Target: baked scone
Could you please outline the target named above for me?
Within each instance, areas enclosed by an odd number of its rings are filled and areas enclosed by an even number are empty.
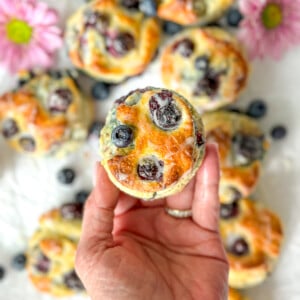
[[[93,77],[104,81],[118,83],[129,77],[142,73],[153,58],[156,52],[160,38],[160,27],[157,19],[150,17],[145,17],[143,13],[130,6],[130,1],[106,0],[96,0],[84,6],[80,9],[68,20],[66,34],[66,42],[70,58],[73,64]]]
[[[237,40],[223,29],[211,27],[205,28],[192,28],[182,31],[173,38],[165,47],[161,56],[161,66],[162,80],[166,87],[174,90],[186,97],[199,111],[216,109],[234,102],[245,87],[247,82],[249,71],[249,65]]]
[[[27,269],[29,278],[35,287],[42,292],[50,294],[54,296],[67,296],[79,293],[84,291],[84,287],[77,276],[74,269],[75,263],[75,254],[80,235],[83,210],[83,204],[77,203],[68,203],[57,209],[52,210],[41,216],[39,229],[34,233],[29,242],[27,254]]]
[[[256,285],[264,281],[269,274],[273,271],[276,262],[280,253],[280,248],[283,236],[282,227],[280,220],[276,215],[267,209],[263,208],[260,204],[254,201],[245,198],[225,204],[221,204],[220,217],[220,232],[227,254],[230,267],[229,276],[229,285],[234,288],[244,288]]]
[[[229,288],[228,299],[229,300],[248,300],[243,296],[237,291],[231,288]]]
[[[221,202],[230,202],[243,196],[248,196],[254,189],[258,181],[261,171],[261,162],[265,154],[269,147],[269,143],[265,138],[258,124],[254,119],[242,114],[226,111],[209,112],[203,115],[203,120],[206,130],[206,137],[208,141],[215,142],[219,145],[220,165],[221,169],[220,188],[220,194]]]
[[[66,71],[51,72],[36,74],[15,91],[9,92],[0,97],[0,126],[2,134],[6,141],[17,151],[34,155],[53,155],[59,157],[63,156],[77,149],[85,140],[87,136],[89,126],[92,120],[92,101],[83,95],[77,86],[76,81],[71,73]]]
[[[205,148],[203,126],[200,116],[184,98],[175,92],[163,89],[149,87],[144,89],[136,90],[116,101],[107,118],[106,123],[101,132],[100,140],[102,163],[112,181],[119,189],[132,196],[146,200],[152,200],[176,193],[183,189],[194,175],[201,164]]]
[[[182,25],[186,25],[201,24],[213,21],[220,17],[232,4],[235,0],[162,0],[158,6],[158,10],[157,12],[159,17]]]

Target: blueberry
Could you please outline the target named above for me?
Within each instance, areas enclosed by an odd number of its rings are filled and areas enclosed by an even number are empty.
[[[265,115],[267,111],[267,107],[264,101],[258,99],[251,102],[247,109],[246,114],[251,117],[257,119],[262,117],[265,116]]]
[[[76,273],[75,270],[72,271],[64,275],[63,280],[65,285],[69,288],[73,290],[78,290],[76,291],[84,290],[84,287],[82,283]]]
[[[93,84],[91,89],[91,93],[94,99],[99,100],[103,100],[108,98],[110,91],[110,86],[107,84],[103,82],[97,82]]]
[[[4,267],[0,265],[0,280],[2,280],[5,276],[5,268]]]
[[[162,181],[163,177],[163,172],[164,162],[160,160],[159,160],[154,156],[148,156],[150,157],[146,157],[142,158],[138,164],[137,171],[138,175],[142,180],[151,181]]]
[[[100,137],[100,135],[101,131],[104,126],[104,123],[103,123],[99,121],[94,121],[91,125],[89,129],[89,135],[94,135],[92,136]]]
[[[21,137],[19,140],[20,147],[25,151],[28,152],[34,152],[36,147],[36,144],[33,138],[31,137]]]
[[[20,78],[18,81],[18,87],[21,87],[25,85],[29,80],[27,79]]]
[[[135,47],[135,41],[133,35],[128,32],[121,32],[115,37],[107,37],[106,42],[106,48],[107,50],[112,56],[117,57],[121,57],[125,55],[131,50]]]
[[[238,27],[239,25],[239,24],[243,18],[243,16],[238,9],[234,8],[230,8],[232,9],[229,9],[226,16],[227,24],[232,27]]]
[[[69,220],[78,219],[82,219],[83,215],[83,203],[78,203],[80,202],[75,203],[75,202],[73,203],[69,203],[62,205],[62,207],[60,209],[61,214],[64,219]]]
[[[119,125],[112,131],[112,135],[111,136],[112,142],[115,146],[120,148],[124,148],[128,146],[132,143],[133,139],[133,133],[132,129],[128,126],[124,125]]]
[[[19,129],[17,124],[15,120],[11,119],[7,119],[3,121],[2,128],[2,133],[3,137],[8,139],[9,138],[13,137],[15,135],[19,132]]]
[[[287,134],[287,130],[285,126],[281,125],[276,125],[278,126],[274,126],[271,130],[271,137],[275,140],[283,139],[286,135]]]
[[[238,203],[239,202],[235,201],[229,204],[221,204],[220,211],[220,217],[223,219],[229,219],[234,217],[237,216],[237,215],[239,211],[238,207]]]
[[[183,39],[178,41],[173,45],[173,51],[175,51],[177,52],[184,57],[188,58],[188,57],[192,55],[193,52],[195,47],[194,43],[190,39],[186,38]]]
[[[207,56],[203,55],[202,56],[198,56],[195,60],[194,65],[197,70],[201,70],[202,71],[207,72],[209,65],[209,58]]]
[[[12,267],[16,270],[23,270],[25,268],[27,259],[25,254],[24,253],[21,253],[17,254],[17,255],[13,257],[12,263]]]
[[[139,7],[140,11],[142,11],[145,15],[150,16],[155,16],[157,13],[157,4],[155,0],[140,0]]]
[[[84,16],[85,28],[88,29],[88,28],[93,29],[97,31],[102,34],[105,33],[109,25],[110,21],[110,16],[104,13],[89,10],[85,12]]]
[[[249,253],[249,248],[248,243],[242,238],[238,238],[240,239],[235,240],[235,242],[227,249],[228,251],[236,256],[241,256],[245,255]]]
[[[76,175],[74,170],[70,168],[64,168],[58,172],[58,178],[59,182],[63,183],[64,184],[71,184],[74,180]]]
[[[206,95],[209,97],[213,97],[217,94],[220,84],[219,74],[209,73],[207,73],[205,77],[204,77],[199,80],[193,93],[195,96],[199,96]]]
[[[90,191],[84,190],[79,191],[78,193],[76,193],[75,197],[75,201],[78,203],[83,203],[81,204],[85,203],[85,202],[90,194]]]
[[[73,96],[71,91],[67,88],[59,88],[55,90],[49,95],[48,102],[48,106],[49,110],[53,113],[62,113],[66,112],[69,106],[72,102],[73,100]]]
[[[55,79],[61,79],[63,77],[63,73],[61,71],[57,70],[49,70],[48,73],[50,76],[51,77]]]
[[[202,133],[199,131],[196,133],[196,143],[198,147],[202,146],[205,142],[205,140]]]
[[[163,30],[166,34],[173,35],[181,31],[183,28],[182,26],[176,23],[168,21],[165,21],[163,24]]]
[[[35,263],[35,268],[38,272],[43,273],[48,273],[49,270],[51,266],[51,262],[49,258],[47,257],[42,253],[40,253],[40,255],[38,259],[36,265]]]

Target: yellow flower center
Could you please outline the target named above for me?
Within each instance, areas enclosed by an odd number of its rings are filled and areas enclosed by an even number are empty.
[[[27,44],[31,41],[33,31],[32,27],[28,25],[25,21],[16,19],[12,19],[7,23],[6,28],[6,30],[7,38],[11,41],[17,44]]]
[[[268,29],[274,29],[281,25],[283,17],[281,8],[278,4],[274,3],[268,3],[264,8],[261,15],[264,26]]]

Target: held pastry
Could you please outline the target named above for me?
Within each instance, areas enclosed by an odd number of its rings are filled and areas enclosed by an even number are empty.
[[[73,64],[93,77],[104,81],[118,83],[129,77],[142,73],[153,58],[157,49],[160,37],[160,27],[158,21],[154,18],[146,17],[132,5],[130,1],[104,0],[98,0],[87,4],[75,13],[68,21],[66,35],[66,42],[70,58]]]
[[[280,248],[283,236],[281,223],[278,217],[270,211],[254,201],[247,199],[241,199],[225,204],[221,204],[220,217],[220,232],[227,254],[230,267],[229,276],[229,285],[234,288],[244,288],[256,285],[264,281],[273,270],[276,262],[280,253]]]
[[[240,93],[245,87],[247,82],[249,71],[248,63],[236,39],[228,33],[222,29],[210,27],[208,28],[192,28],[184,30],[175,36],[166,46],[161,56],[161,70],[163,82],[167,88],[173,89],[184,96],[195,106],[198,111],[212,110],[229,104],[235,101]]]
[[[85,141],[92,118],[92,101],[82,94],[76,84],[75,78],[68,71],[59,71],[55,72],[35,74],[32,78],[17,90],[4,94],[0,99],[0,126],[2,134],[6,141],[17,151],[34,155],[51,155],[59,157],[63,156],[75,150]]]
[[[195,174],[201,163],[203,158],[205,147],[203,128],[201,118],[187,100],[175,92],[163,89],[148,87],[148,88],[134,91],[116,101],[107,118],[106,123],[101,132],[100,144],[101,148],[102,163],[112,181],[119,189],[132,196],[146,200],[152,200],[180,192]]]
[[[162,0],[158,7],[158,15],[160,18],[168,20],[183,25],[201,24],[213,21],[220,17],[230,6],[235,0]]]
[[[27,269],[29,278],[33,284],[39,291],[50,294],[54,296],[68,296],[79,293],[84,291],[84,287],[77,276],[74,269],[75,254],[80,235],[83,210],[83,204],[77,203],[68,203],[57,209],[52,210],[41,216],[39,229],[34,233],[29,242],[27,254]]]
[[[225,111],[219,111],[203,114],[203,120],[206,130],[206,137],[208,141],[215,142],[219,145],[220,165],[221,169],[220,188],[220,194],[221,202],[230,202],[243,196],[248,196],[254,189],[258,181],[261,171],[261,162],[265,154],[269,147],[269,143],[265,138],[263,133],[255,120],[242,114]]]

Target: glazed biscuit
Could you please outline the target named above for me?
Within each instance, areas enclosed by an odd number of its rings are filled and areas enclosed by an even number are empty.
[[[85,140],[87,136],[90,123],[92,119],[92,101],[82,94],[76,84],[75,79],[68,72],[37,73],[27,82],[15,91],[9,92],[0,97],[0,123],[2,135],[12,148],[20,152],[38,156],[41,155],[48,155],[60,157],[77,149]]]
[[[244,288],[254,286],[264,281],[273,270],[276,262],[280,253],[280,248],[282,241],[283,235],[281,222],[277,216],[269,210],[264,208],[257,202],[246,199],[241,199],[231,203],[221,204],[220,217],[220,232],[226,251],[230,267],[229,276],[229,285],[234,288]]]
[[[168,20],[182,25],[186,25],[201,24],[213,21],[220,17],[230,6],[235,0],[162,0],[158,7],[158,15],[160,18]]]
[[[168,88],[176,91],[186,97],[195,107],[199,111],[213,110],[234,102],[245,87],[247,82],[249,71],[248,63],[236,39],[224,30],[219,28],[210,27],[206,28],[193,28],[187,29],[174,36],[164,49],[161,56],[161,72],[164,85]]]
[[[206,130],[206,137],[209,142],[216,142],[219,146],[219,151],[221,172],[220,183],[220,194],[221,202],[230,202],[243,196],[247,196],[252,192],[256,185],[260,176],[261,170],[261,162],[265,154],[269,147],[269,143],[265,138],[263,133],[255,120],[245,115],[226,111],[209,112],[203,115],[203,120]]]
[[[66,42],[70,58],[73,64],[95,78],[108,82],[118,83],[129,77],[142,73],[153,58],[157,50],[160,38],[160,27],[158,21],[154,18],[146,17],[134,7],[126,6],[126,1],[108,0],[98,0],[87,4],[75,13],[68,21],[66,33]]]
[[[84,287],[77,276],[74,269],[75,263],[75,254],[80,235],[83,209],[83,205],[78,203],[68,203],[57,209],[52,210],[42,215],[40,219],[40,225],[37,231],[34,233],[29,242],[27,254],[27,269],[30,280],[39,291],[50,294],[57,297],[64,296],[68,296],[79,293],[84,291]]]
[[[200,116],[182,96],[172,91],[150,87],[145,89],[134,91],[118,100],[109,113],[104,127],[101,132],[100,144],[101,148],[102,163],[113,183],[124,192],[138,198],[149,200],[160,198],[179,192],[190,180],[194,176],[202,161],[205,147],[203,128]]]

